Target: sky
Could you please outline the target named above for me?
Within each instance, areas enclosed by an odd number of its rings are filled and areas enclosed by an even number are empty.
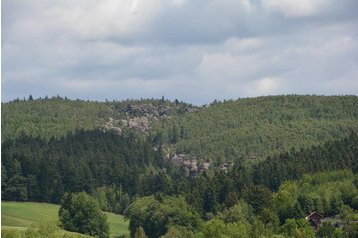
[[[32,95],[34,98],[57,95],[88,100],[120,100],[130,98],[162,98],[175,99],[199,105],[218,100],[281,94],[312,94],[327,95],[358,94],[358,0],[352,0],[188,0],[39,0],[1,0],[1,44],[2,56],[1,89],[3,102]]]

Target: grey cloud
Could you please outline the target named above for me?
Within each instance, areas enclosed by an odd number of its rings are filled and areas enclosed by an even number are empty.
[[[357,4],[355,0],[343,0],[338,3],[332,0],[311,1],[303,0],[299,2],[284,0],[271,1],[229,0],[202,0],[198,1],[180,0],[120,1],[113,0],[101,1],[87,0],[77,1],[41,1],[3,0],[2,8],[2,101],[29,95],[39,96],[60,94],[71,98],[100,99],[117,99],[166,96],[199,104],[207,103],[213,100],[270,94],[298,93],[341,94],[358,92],[357,77],[358,55]],[[307,4],[298,6],[293,4]],[[270,3],[277,5],[264,5]]]

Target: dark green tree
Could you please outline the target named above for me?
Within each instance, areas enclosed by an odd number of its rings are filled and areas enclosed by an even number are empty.
[[[20,175],[16,175],[14,176],[8,180],[7,185],[4,192],[5,196],[4,197],[5,200],[26,201],[27,199],[27,197],[26,178]]]
[[[273,206],[273,199],[272,194],[268,188],[264,186],[260,185],[246,189],[244,192],[244,198],[248,204],[250,204],[256,213],[260,212],[263,208],[272,208]]]

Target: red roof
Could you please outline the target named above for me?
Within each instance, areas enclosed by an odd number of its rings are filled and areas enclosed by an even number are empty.
[[[313,212],[306,217],[307,221],[309,218],[310,220],[312,216],[317,215],[321,218],[325,217],[319,213],[314,211],[315,212]]]

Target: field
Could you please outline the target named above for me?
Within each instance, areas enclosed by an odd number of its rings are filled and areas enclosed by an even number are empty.
[[[9,228],[23,229],[30,226],[34,223],[49,222],[55,222],[59,219],[57,214],[59,207],[58,205],[43,203],[17,202],[1,202],[1,224],[2,228],[11,229]],[[110,213],[106,213],[110,224],[110,237],[117,237],[129,233],[128,228],[128,222],[124,222],[124,217],[116,214]]]

